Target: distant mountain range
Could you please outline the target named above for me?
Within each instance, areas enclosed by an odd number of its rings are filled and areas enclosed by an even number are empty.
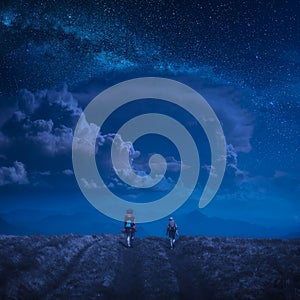
[[[22,233],[21,228],[18,228],[12,225],[1,218],[0,219],[0,234],[15,234],[22,235]]]
[[[70,233],[79,234],[91,234],[108,233],[115,234],[120,233],[123,223],[108,218],[96,211],[84,212],[86,211],[63,214],[55,212],[49,213],[41,211],[21,210],[0,215],[0,234],[15,234],[19,235],[32,234],[66,234]],[[236,237],[270,238],[274,237],[291,238],[300,237],[300,232],[298,227],[290,228],[268,228],[259,225],[237,220],[225,219],[206,216],[199,211],[193,211],[189,213],[178,215],[174,214],[179,230],[179,234],[190,235],[213,236]],[[167,219],[163,219],[159,221],[137,225],[138,230],[137,235],[141,237],[150,236],[164,237]]]
[[[196,235],[213,236],[240,237],[267,238],[288,236],[289,233],[291,237],[300,237],[296,235],[289,231],[292,230],[296,231],[295,228],[289,229],[288,234],[286,234],[287,230],[286,228],[269,228],[259,225],[239,220],[225,219],[213,217],[209,217],[203,214],[199,211],[194,211],[185,215],[179,215],[177,218],[179,224],[184,224],[184,229],[186,234]]]

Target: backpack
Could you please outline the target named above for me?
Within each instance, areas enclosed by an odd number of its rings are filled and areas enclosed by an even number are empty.
[[[172,224],[174,225],[168,224],[168,230],[171,232],[176,232],[177,228],[176,223]]]
[[[131,220],[127,220],[126,223],[125,227],[127,228],[131,228],[132,224],[131,226]]]

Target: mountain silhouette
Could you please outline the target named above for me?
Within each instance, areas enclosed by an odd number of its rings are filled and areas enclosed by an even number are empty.
[[[2,226],[0,226],[0,234],[13,234],[20,235],[43,234],[66,234],[70,233],[77,234],[98,234],[105,233],[118,234],[122,226],[122,222],[115,221],[104,216],[98,212],[90,211],[51,212],[35,210],[17,210],[4,214],[0,214],[0,224],[2,221]],[[218,217],[210,217],[197,210],[181,214],[174,214],[175,219],[181,234],[186,235],[222,236],[227,237],[269,238],[299,238],[299,226],[295,225],[289,228],[267,227],[239,220],[216,218]],[[139,237],[146,237],[152,235],[164,237],[167,219],[162,219],[154,222],[142,224],[138,224]]]
[[[11,224],[5,220],[0,217],[0,234],[22,234],[22,229],[15,226]]]
[[[184,224],[186,232],[187,232],[191,235],[219,236],[234,237],[253,237],[257,238],[270,237],[274,237],[278,236],[278,232],[258,225],[249,223],[244,221],[225,219],[214,217],[209,217],[203,214],[199,211],[195,210],[185,215],[178,216],[176,219],[182,224]]]

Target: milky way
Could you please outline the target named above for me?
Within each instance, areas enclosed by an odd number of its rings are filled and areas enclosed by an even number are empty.
[[[299,75],[299,52],[298,45],[295,41],[299,36],[298,28],[299,22],[295,7],[289,0],[279,5],[261,2],[219,3],[209,2],[204,5],[192,0],[188,5],[174,1],[168,2],[158,1],[93,1],[88,5],[77,5],[72,1],[62,4],[56,1],[42,1],[38,5],[33,1],[18,1],[14,4],[3,6],[1,16],[4,63],[8,69],[7,73],[19,80],[18,72],[25,67],[29,76],[39,76],[37,82],[46,84],[45,79],[50,76],[49,84],[65,80],[72,82],[82,80],[86,80],[86,76],[98,75],[102,72],[149,65],[156,69],[167,69],[175,71],[184,68],[194,70],[206,66],[211,67],[218,77],[234,81],[240,80],[239,84],[251,87],[271,87],[281,82],[295,83],[295,76]]]

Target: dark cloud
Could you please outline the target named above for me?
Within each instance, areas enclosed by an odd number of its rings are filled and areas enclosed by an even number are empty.
[[[11,118],[4,123],[0,137],[2,143],[16,147],[16,144],[20,145],[29,143],[33,146],[31,151],[38,151],[51,156],[63,153],[70,153],[73,135],[73,128],[79,116],[82,111],[76,100],[68,90],[66,85],[59,89],[55,89],[43,90],[33,93],[25,89],[21,91],[18,103],[18,108],[11,117]]]
[[[71,156],[73,133],[78,118],[82,112],[77,100],[68,89],[67,85],[63,85],[59,88],[47,89],[32,92],[23,88],[18,101],[18,107],[10,119],[5,122],[0,137],[0,142],[7,147],[0,154],[5,157],[9,150],[23,144],[23,150],[30,152],[31,157],[36,156],[40,160],[53,158],[53,164],[47,167],[62,171],[67,169],[71,170],[72,166],[65,164],[61,166],[59,156],[64,155]],[[245,177],[246,172],[239,170],[237,160],[238,152],[247,152],[251,150],[250,141],[253,129],[252,118],[249,113],[240,107],[237,100],[239,96],[237,91],[218,86],[211,88],[206,87],[202,81],[197,81],[198,89],[214,109],[220,120],[224,129],[227,142],[232,142],[227,148],[227,165],[225,180],[237,183]],[[96,159],[105,177],[109,177],[112,185],[120,187],[121,183],[112,181],[115,176],[114,169],[112,165],[110,151],[112,140],[116,137],[115,133],[101,134],[99,131],[96,143]],[[148,162],[150,153],[142,153],[135,149],[130,141],[124,141],[121,136],[117,136],[119,155],[121,162],[129,158],[125,156],[129,153],[130,166],[137,172],[142,172],[145,176],[149,169]],[[78,137],[81,141],[81,150],[89,151],[95,133],[100,130],[96,124],[90,124],[83,120],[86,123]],[[168,178],[174,180],[173,174],[179,173],[181,168],[181,162],[171,156],[166,158],[167,164],[167,172],[164,183],[159,185],[170,187],[173,183]],[[21,161],[26,162],[26,156],[21,156]],[[193,124],[186,120],[187,126],[193,126]],[[39,169],[38,162],[35,167],[35,171]],[[93,186],[92,182],[86,182],[87,185]],[[10,155],[10,160],[17,159]],[[42,171],[47,171],[44,166]],[[182,166],[186,169],[190,166]]]
[[[1,167],[0,170],[0,186],[12,184],[28,184],[29,182],[26,169],[24,164],[22,162],[14,161],[13,166],[7,167]]]
[[[216,86],[212,88],[205,88],[199,92],[206,98],[206,99],[212,107],[221,122],[227,143],[228,144],[232,144],[237,152],[244,152],[246,153],[251,151],[251,139],[254,128],[254,117],[245,109],[241,107],[241,103],[244,96],[239,90],[233,88],[222,86]]]
[[[19,107],[20,111],[26,113],[24,114],[29,115],[33,113],[40,105],[40,98],[35,95],[31,92],[26,89],[25,89],[21,91],[21,97],[19,103]]]
[[[73,95],[69,92],[66,85],[57,88],[40,90],[35,92],[31,92],[25,89],[21,91],[17,100],[14,110],[1,126],[0,131],[0,162],[5,166],[14,164],[12,168],[3,167],[1,183],[10,181],[19,184],[27,182],[28,177],[32,185],[46,186],[50,183],[57,185],[63,185],[61,181],[57,181],[54,177],[62,177],[57,174],[72,175],[71,153],[71,149],[73,137],[73,130],[79,116],[82,111]],[[26,164],[26,172],[21,168]],[[21,165],[15,163],[15,161],[22,162]],[[16,176],[20,173],[20,178]]]
[[[10,144],[10,139],[0,131],[0,142],[1,148],[2,150],[8,148]]]
[[[73,97],[72,93],[68,90],[68,86],[64,83],[62,86],[55,88],[39,90],[34,93],[26,89],[22,89],[20,92],[19,105],[19,110],[27,115],[34,115],[31,117],[35,117],[34,112],[37,115],[44,115],[47,109],[47,116],[54,119],[55,115],[59,112],[61,113],[65,112],[64,117],[68,112],[69,116],[76,117],[80,116],[82,110],[78,105],[78,101]],[[59,120],[62,122],[65,122],[69,119]]]
[[[54,128],[54,124],[51,119],[46,121],[44,120],[36,120],[26,125],[26,137],[28,141],[34,143],[32,144],[37,144],[41,151],[42,151],[46,154],[50,155],[54,155],[62,153],[69,153],[71,148],[73,136],[73,132],[72,128],[69,128],[61,124],[59,127]]]

